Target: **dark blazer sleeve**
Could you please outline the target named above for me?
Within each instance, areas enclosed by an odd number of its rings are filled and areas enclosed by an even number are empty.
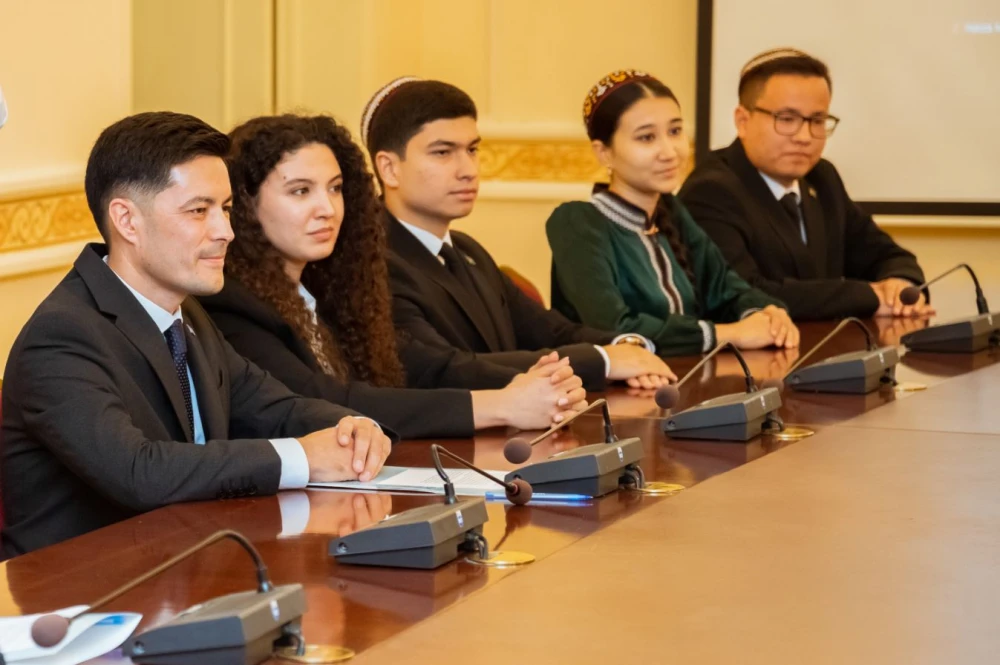
[[[506,387],[519,372],[517,369],[483,359],[479,355],[450,347],[432,346],[415,339],[401,329],[397,335],[398,351],[407,375],[407,385],[412,388],[481,390],[498,389]]]
[[[718,323],[737,322],[749,312],[773,305],[783,309],[788,307],[781,300],[758,289],[752,287],[731,268],[719,248],[705,232],[690,217],[689,213],[678,203],[675,208],[677,222],[683,239],[688,249],[698,282],[699,295],[708,319]]]
[[[786,304],[792,317],[799,320],[831,319],[847,315],[870,316],[879,307],[879,300],[866,280],[858,279],[817,279],[801,280],[788,278],[781,280],[768,279],[761,272],[750,249],[754,240],[747,219],[747,212],[734,191],[715,179],[701,178],[687,182],[681,192],[683,202],[693,218],[707,233],[719,248],[730,266],[749,284],[777,298]]]
[[[45,443],[50,452],[94,490],[118,504],[135,511],[147,511],[173,502],[214,499],[225,487],[255,485],[260,493],[275,493],[278,489],[281,469],[279,457],[267,439],[301,435],[334,424],[350,411],[295,397],[288,390],[226,346],[223,353],[231,379],[231,433],[235,439],[196,445],[148,438],[132,420],[117,386],[108,370],[112,359],[101,351],[101,342],[88,333],[86,325],[54,313],[37,314],[12,371],[18,372],[20,404],[28,437]]]
[[[448,351],[458,351],[427,319],[424,313],[422,296],[420,290],[407,275],[406,268],[389,263],[393,295],[393,314],[396,327],[402,331],[408,339],[423,346]],[[591,343],[567,345],[557,349],[560,355],[569,357],[575,372],[580,376],[588,390],[603,390],[606,384],[604,360]],[[474,354],[462,352],[462,363],[477,362],[500,366],[514,370],[514,374],[526,371],[536,363],[540,357],[552,350],[543,344],[531,350],[524,350],[478,353]],[[511,281],[505,281],[522,298],[530,301]],[[504,284],[504,295],[510,303],[511,295]],[[545,314],[549,312],[531,301],[536,308]],[[489,264],[499,275],[499,270],[490,260]],[[523,316],[527,309],[522,306],[518,313]],[[516,328],[519,322],[516,318],[514,324]],[[519,331],[519,345],[521,340]]]
[[[844,263],[846,277],[875,282],[894,277],[908,280],[918,285],[924,282],[924,275],[913,254],[900,246],[883,230],[875,223],[872,217],[851,200],[837,170],[830,164],[821,162],[816,175],[830,182],[846,206],[845,241]]]
[[[702,352],[705,342],[705,333],[696,316],[676,314],[663,318],[630,308],[622,296],[618,285],[607,224],[588,215],[573,213],[574,204],[565,204],[555,210],[546,224],[546,231],[553,254],[553,266],[560,290],[573,306],[584,323],[599,328],[641,334],[654,342],[660,355],[675,355]]]
[[[306,363],[284,343],[278,335],[252,320],[232,313],[213,312],[212,318],[227,340],[237,352],[268,372],[295,393],[348,407],[392,429],[402,438],[449,437],[466,437],[474,434],[474,426],[471,395],[467,390],[426,390],[376,387],[364,382],[343,382]]]
[[[560,312],[543,307],[523,293],[509,278],[497,269],[511,314],[519,346],[526,348],[541,349],[543,353],[535,353],[525,369],[535,362],[539,356],[555,349],[561,357],[568,357],[575,373],[580,376],[587,390],[600,391],[606,388],[607,367],[603,357],[595,347],[609,344],[617,335],[572,322]]]

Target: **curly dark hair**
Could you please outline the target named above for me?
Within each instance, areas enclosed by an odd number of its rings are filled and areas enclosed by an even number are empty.
[[[231,220],[235,235],[229,249],[224,270],[257,296],[272,306],[303,340],[310,344],[323,370],[342,379],[356,379],[380,386],[402,386],[405,380],[397,349],[388,284],[385,229],[379,221],[379,211],[372,178],[360,148],[352,141],[349,131],[329,116],[286,115],[255,118],[233,129],[230,135],[232,145],[227,160],[234,199]],[[291,279],[284,273],[282,256],[267,238],[256,212],[260,186],[284,157],[311,143],[330,147],[343,173],[344,218],[331,256],[308,264],[302,274],[302,283],[316,298],[319,323],[315,322]]]

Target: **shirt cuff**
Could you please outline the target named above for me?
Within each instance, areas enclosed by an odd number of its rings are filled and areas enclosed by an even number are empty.
[[[301,443],[296,438],[271,439],[270,441],[281,461],[281,467],[279,485],[279,490],[306,488],[309,478],[309,463]]]
[[[628,337],[634,337],[641,340],[648,351],[655,354],[656,350],[656,346],[654,342],[642,335],[635,333],[626,333],[617,336],[612,340],[611,344],[618,344],[622,340]]]
[[[376,421],[374,419],[362,416],[355,416],[356,419],[361,420],[365,420],[373,423],[380,431],[384,433],[382,426]]]
[[[611,362],[609,357],[605,349],[598,345],[594,345],[594,347],[604,360],[605,370],[605,376],[606,378],[610,375],[611,371]]]
[[[699,320],[698,324],[702,331],[703,335],[703,340],[702,353],[706,353],[712,349],[713,349],[716,344],[716,338],[715,327],[712,322],[704,320]]]
[[[281,520],[281,531],[277,537],[293,537],[301,534],[306,530],[311,512],[309,499],[307,493],[302,491],[282,492],[277,495]]]
[[[762,311],[762,308],[751,308],[746,310],[740,315],[739,320],[742,320],[748,317],[757,312]]]

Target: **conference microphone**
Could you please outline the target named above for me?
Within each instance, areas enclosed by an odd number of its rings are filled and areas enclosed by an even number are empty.
[[[45,648],[53,647],[65,638],[73,621],[103,606],[221,540],[230,539],[239,543],[252,559],[257,577],[257,591],[232,594],[199,604],[167,622],[129,639],[123,647],[124,653],[138,663],[163,661],[179,655],[204,662],[218,662],[217,658],[224,654],[232,662],[257,663],[269,659],[278,641],[294,638],[303,654],[305,645],[300,634],[299,621],[305,610],[305,595],[300,584],[272,586],[267,569],[259,553],[246,537],[235,531],[223,529],[105,595],[83,610],[68,617],[52,614],[42,616],[35,620],[31,629],[31,637],[38,646]]]
[[[685,438],[715,440],[748,441],[758,435],[765,429],[784,429],[777,412],[781,405],[780,388],[782,384],[780,380],[768,379],[760,390],[756,386],[751,372],[740,350],[732,342],[725,342],[718,345],[676,384],[661,387],[654,398],[661,408],[670,409],[679,401],[680,393],[678,387],[687,381],[707,362],[725,348],[732,349],[744,373],[746,387],[745,392],[726,395],[708,400],[673,415],[661,422],[664,433],[673,438]]]
[[[596,400],[581,411],[575,413],[571,416],[530,441],[520,437],[515,437],[507,441],[503,450],[505,458],[509,463],[520,464],[528,460],[531,456],[533,447],[556,432],[566,427],[580,416],[600,406],[602,409],[605,443],[613,443],[619,441],[613,430],[609,408],[606,400],[602,398]]]
[[[724,349],[731,349],[734,353],[744,372],[746,380],[746,392],[750,393],[756,389],[751,372],[740,350],[731,342],[724,342],[719,344],[711,351],[675,384],[664,385],[657,389],[654,398],[657,405],[664,409],[671,409],[680,399],[680,387],[700,370],[707,362]],[[765,382],[765,387],[770,387],[767,382]]]
[[[854,317],[847,317],[797,361],[785,374],[784,381],[797,391],[867,394],[884,385],[895,385],[895,368],[900,359],[898,350],[892,346],[879,348],[871,331],[862,321]],[[804,366],[805,362],[850,324],[855,325],[865,335],[865,349],[833,356],[812,365]]]
[[[978,279],[972,268],[967,264],[961,263],[932,279],[919,286],[910,286],[903,289],[899,295],[901,302],[905,305],[909,306],[917,303],[922,291],[943,278],[959,270],[964,268],[968,273],[972,279],[975,287],[977,309],[979,314],[989,314],[989,307]]]
[[[435,469],[444,484],[445,502],[441,504],[424,505],[390,516],[378,523],[331,541],[328,551],[338,562],[361,565],[430,569],[439,567],[463,554],[470,554],[467,561],[483,565],[510,565],[531,561],[535,557],[518,553],[491,551],[482,531],[482,526],[488,519],[485,500],[480,497],[458,501],[453,483],[441,463],[442,454],[503,487],[508,500],[515,505],[523,505],[529,502],[533,492],[532,485],[524,479],[500,480],[437,444],[431,444],[431,455]]]
[[[531,484],[520,478],[510,481],[501,480],[487,473],[474,465],[437,444],[431,444],[431,455],[436,471],[444,483],[445,489],[446,503],[453,504],[457,501],[453,483],[441,464],[440,458],[441,454],[461,464],[467,468],[489,479],[504,488],[506,497],[513,505],[523,505],[529,502],[533,492]]]
[[[991,313],[977,276],[969,265],[962,263],[918,287],[907,287],[900,292],[900,301],[907,305],[911,305],[917,302],[921,290],[935,283],[946,276],[962,268],[968,272],[974,283],[976,294],[977,315],[945,323],[938,324],[906,334],[900,338],[900,342],[913,352],[962,353],[973,353],[992,347],[1000,346],[1000,313]]]
[[[488,519],[485,498],[479,497],[458,501],[453,483],[440,462],[441,453],[503,487],[508,500],[515,505],[527,504],[533,493],[531,484],[523,480],[500,480],[437,444],[431,444],[431,455],[434,466],[444,485],[444,503],[419,506],[388,517],[382,521],[329,542],[328,553],[340,563],[360,565],[428,569],[437,568],[466,553],[474,552],[475,562],[480,563],[492,559],[489,546],[482,533],[482,526]]]
[[[566,427],[578,417],[598,407],[602,409],[604,441],[557,453],[542,461],[513,470],[504,477],[507,482],[528,481],[535,490],[548,494],[562,494],[580,497],[598,497],[615,490],[624,485],[641,489],[645,484],[642,471],[638,464],[644,453],[642,441],[636,437],[620,440],[615,434],[608,405],[605,399],[597,399],[582,411],[576,413],[530,441],[517,437],[508,440],[504,447],[504,456],[510,463],[519,464],[530,458],[534,446],[554,433]]]

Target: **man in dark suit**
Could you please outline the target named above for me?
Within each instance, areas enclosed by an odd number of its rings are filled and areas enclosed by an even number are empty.
[[[482,358],[524,371],[553,348],[566,357],[589,390],[603,390],[608,380],[627,380],[635,387],[655,388],[674,376],[664,362],[648,351],[648,341],[634,335],[620,336],[579,325],[529,299],[498,267],[487,251],[469,236],[449,229],[450,222],[470,214],[478,192],[478,134],[475,103],[462,91],[446,83],[405,78],[390,82],[371,99],[362,119],[362,138],[370,153],[383,189],[388,231],[389,267],[396,324],[414,338],[427,344],[473,352]]]
[[[223,286],[223,261],[232,235],[228,215],[232,195],[225,163],[228,138],[194,117],[169,113],[147,113],[127,118],[105,129],[92,150],[86,174],[87,201],[106,244],[87,245],[66,277],[40,305],[14,343],[4,375],[2,472],[6,521],[2,542],[7,556],[33,550],[170,503],[271,493],[316,481],[374,477],[389,454],[389,440],[375,423],[327,402],[299,397],[232,350],[191,295],[213,294]]]
[[[900,290],[925,281],[914,255],[902,248],[850,199],[835,167],[820,156],[839,119],[829,113],[832,83],[825,64],[795,49],[775,49],[755,57],[742,70],[739,88],[739,105],[734,114],[738,137],[729,147],[715,151],[694,169],[679,193],[682,201],[719,247],[734,269],[749,283],[785,301],[794,320],[825,319],[849,316],[914,316],[933,313],[923,297],[914,306],[905,306],[899,299]]]

